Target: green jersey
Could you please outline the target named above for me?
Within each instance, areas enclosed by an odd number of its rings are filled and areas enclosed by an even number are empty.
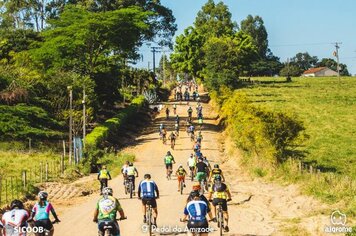
[[[165,163],[166,164],[172,164],[174,160],[174,157],[171,155],[167,155],[167,157],[166,155],[164,159]]]
[[[109,197],[104,197],[100,198],[97,204],[97,210],[99,211],[98,220],[110,219],[111,220],[116,220],[116,217],[117,211],[121,211],[122,209],[120,204],[118,200],[115,198],[111,196],[107,196]]]

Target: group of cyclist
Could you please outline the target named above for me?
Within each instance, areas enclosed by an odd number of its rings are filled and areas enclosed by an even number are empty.
[[[22,201],[17,199],[13,200],[10,205],[10,209],[3,214],[1,219],[0,226],[0,235],[4,235],[25,236],[27,232],[34,232],[36,236],[39,235],[48,235],[50,236],[54,234],[54,230],[53,223],[59,223],[60,221],[54,209],[52,204],[47,200],[48,196],[48,193],[44,191],[40,191],[38,194],[38,200],[33,206],[31,211],[26,209]],[[54,217],[54,221],[50,221],[50,213]],[[30,226],[33,230],[29,230]]]
[[[174,96],[176,101],[188,101],[188,103],[191,98],[195,101],[199,100],[198,86],[196,84],[192,82],[190,82],[182,83],[184,82],[178,84],[178,85],[174,90]]]

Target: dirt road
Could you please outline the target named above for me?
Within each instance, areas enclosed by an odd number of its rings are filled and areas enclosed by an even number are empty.
[[[293,233],[282,231],[286,229],[290,231],[289,227],[297,227],[298,231],[295,235],[308,232],[313,235],[322,235],[323,226],[328,224],[328,216],[321,217],[317,214],[321,204],[308,197],[301,196],[295,186],[284,187],[273,184],[266,184],[255,180],[251,180],[240,172],[235,161],[231,158],[224,162],[222,168],[226,173],[227,181],[232,191],[233,200],[229,206],[230,216],[230,232],[225,235],[289,235]],[[184,228],[184,224],[180,223],[179,219],[182,215],[187,195],[191,189],[191,182],[187,180],[187,186],[183,195],[177,192],[177,182],[175,177],[169,181],[165,178],[165,171],[163,163],[163,158],[168,150],[172,151],[177,163],[186,166],[187,159],[192,151],[192,144],[186,133],[182,129],[174,151],[170,149],[169,144],[163,145],[158,136],[158,127],[160,122],[164,122],[170,126],[169,130],[173,129],[174,119],[167,121],[163,118],[163,111],[141,136],[137,138],[138,144],[123,151],[137,155],[135,164],[140,174],[136,184],[140,181],[145,173],[150,173],[160,189],[161,196],[158,202],[159,213],[157,222],[159,228],[163,227],[166,232],[156,233],[156,235],[173,235],[177,228]],[[78,235],[89,236],[97,236],[97,226],[92,221],[93,211],[99,196],[95,193],[77,204],[60,209],[62,223],[55,227],[55,235],[66,236]],[[129,199],[124,193],[121,176],[112,180],[109,184],[114,190],[114,196],[118,197],[128,219],[119,223],[121,230],[121,235],[126,236],[145,235],[145,229],[142,221],[143,215],[140,201],[136,199]],[[203,136],[202,151],[212,163],[220,163],[225,158],[220,144],[221,134],[217,126],[216,115],[208,104],[204,104],[205,125],[203,129]],[[178,106],[178,114],[183,117],[187,116],[187,104]],[[196,104],[191,102],[192,107],[195,108]],[[213,222],[212,227],[217,228]]]

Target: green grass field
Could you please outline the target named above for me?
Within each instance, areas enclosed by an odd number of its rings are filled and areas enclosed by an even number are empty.
[[[339,86],[337,78],[293,78],[293,83],[284,83],[285,78],[253,78],[261,83],[250,87],[242,89],[255,104],[275,110],[288,113],[304,122],[306,133],[309,137],[306,141],[301,149],[306,154],[304,161],[309,162],[323,170],[335,172],[356,178],[356,151],[355,147],[356,141],[356,78],[353,77],[349,78],[342,78]]]
[[[245,93],[254,104],[269,109],[286,113],[303,122],[305,129],[304,133],[306,138],[297,150],[304,153],[303,161],[321,170],[322,175],[310,174],[300,174],[295,164],[287,162],[280,166],[271,177],[271,179],[281,179],[288,182],[299,183],[305,192],[332,204],[336,205],[351,215],[356,216],[356,120],[356,77],[342,77],[340,85],[337,78],[293,78],[291,83],[286,83],[284,78],[269,78],[252,78],[253,81],[260,81],[239,90],[239,92]]]

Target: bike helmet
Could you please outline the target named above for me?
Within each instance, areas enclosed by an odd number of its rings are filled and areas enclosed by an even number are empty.
[[[200,195],[199,191],[191,191],[190,194],[190,198],[193,199],[197,197],[200,197]]]
[[[12,201],[10,206],[11,210],[15,209],[13,208],[24,209],[24,207],[23,203],[19,200],[15,199],[17,200],[14,200]]]
[[[112,188],[108,187],[105,187],[102,192],[103,195],[105,196],[109,195],[112,196],[113,195],[113,191]]]
[[[195,185],[194,183],[192,187],[193,191],[197,191],[201,189],[200,183],[195,183]]]
[[[131,162],[130,161],[129,166],[133,166],[133,163]]]
[[[171,152],[169,151],[168,150],[167,155],[171,155]]]
[[[219,165],[218,164],[214,164],[214,168],[219,168]]]
[[[151,175],[149,174],[145,174],[144,177],[144,179],[151,179]]]
[[[182,167],[184,166],[181,164],[179,164],[179,168]]]
[[[104,166],[103,164],[102,169],[106,169],[107,168],[105,164]]]
[[[44,191],[40,191],[38,194],[38,196],[40,199],[41,200],[46,200],[48,196],[48,193]]]
[[[194,157],[194,155],[192,154],[190,154],[190,157]]]
[[[222,179],[220,175],[216,175],[214,178],[214,181],[221,181]]]

